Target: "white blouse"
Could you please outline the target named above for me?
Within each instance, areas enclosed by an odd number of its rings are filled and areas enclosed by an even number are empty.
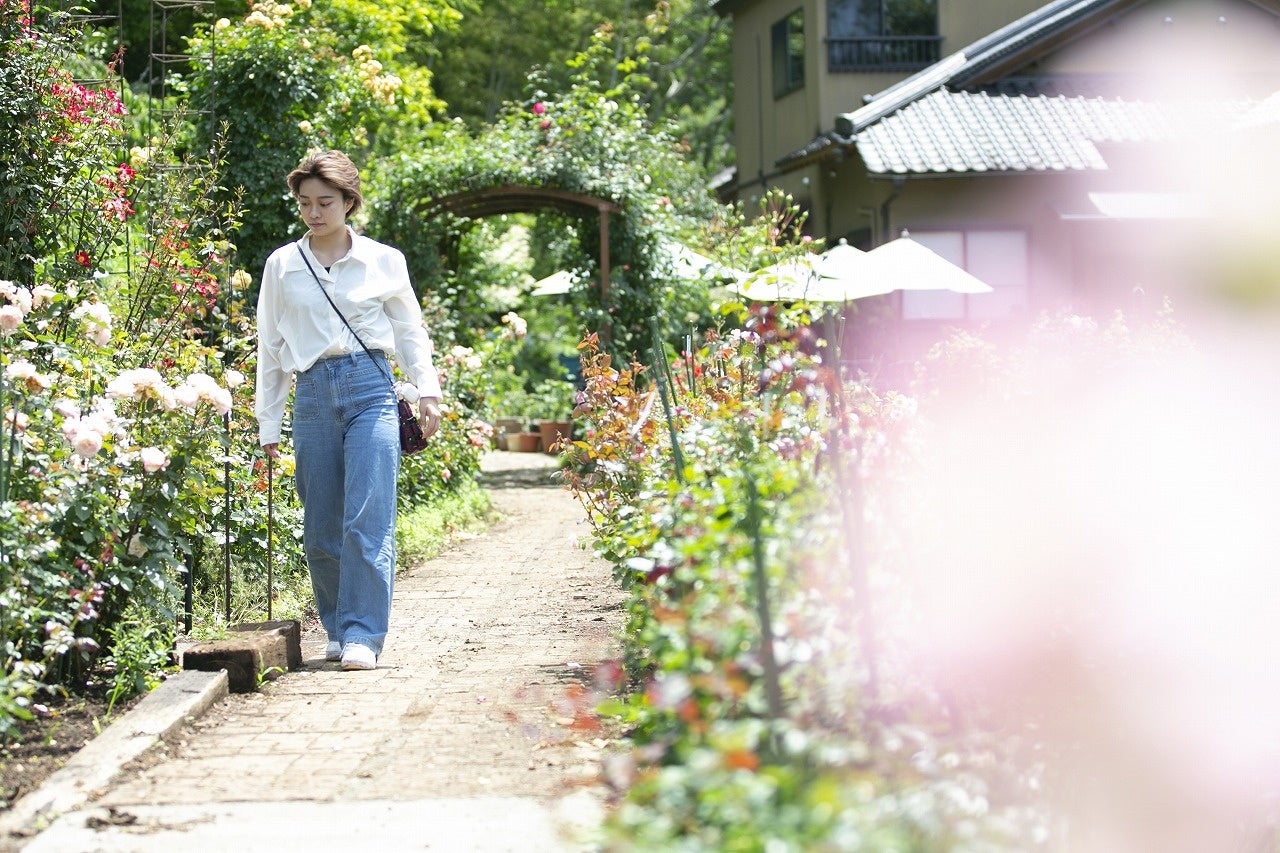
[[[290,243],[275,250],[265,264],[257,307],[258,351],[255,408],[261,445],[278,443],[293,374],[308,370],[321,358],[363,351],[326,299],[299,252],[301,248],[330,297],[371,352],[387,352],[424,397],[442,397],[438,375],[432,361],[432,342],[422,322],[420,306],[411,286],[404,256],[400,251],[349,230],[353,248],[327,271],[311,253],[309,235],[298,244]]]

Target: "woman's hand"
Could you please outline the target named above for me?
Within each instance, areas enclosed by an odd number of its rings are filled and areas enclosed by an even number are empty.
[[[440,398],[432,397],[421,397],[419,401],[420,422],[425,437],[429,438],[438,431],[441,421]]]
[[[279,459],[281,454],[276,443],[262,445],[263,452],[269,457],[273,459]]]

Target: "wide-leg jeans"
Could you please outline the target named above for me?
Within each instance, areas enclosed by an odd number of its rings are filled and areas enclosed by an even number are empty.
[[[304,510],[303,544],[320,620],[331,641],[363,644],[380,655],[388,628],[395,570],[396,483],[400,462],[398,415],[388,378],[390,367],[381,352],[372,357],[362,352],[324,359],[296,377],[293,420],[297,488]]]

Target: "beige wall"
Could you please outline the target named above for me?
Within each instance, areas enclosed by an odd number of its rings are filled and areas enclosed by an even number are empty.
[[[939,30],[943,36],[942,55],[949,55],[986,36],[1044,5],[1049,0],[939,0]]]
[[[736,158],[740,184],[747,185],[761,174],[770,175],[775,171],[774,163],[786,153],[801,147],[816,137],[819,89],[818,37],[816,27],[818,0],[762,0],[747,4],[733,15],[734,111]],[[804,10],[806,27],[805,82],[803,87],[775,100],[773,93],[771,29],[773,25],[798,9]]]
[[[1147,82],[1132,93],[1135,97],[1180,95],[1192,97],[1220,97],[1224,88],[1236,94],[1264,95],[1274,90],[1280,70],[1280,29],[1275,16],[1244,0],[1158,0],[1130,10],[1048,58],[1041,68],[1051,73],[1121,73],[1140,76]]]

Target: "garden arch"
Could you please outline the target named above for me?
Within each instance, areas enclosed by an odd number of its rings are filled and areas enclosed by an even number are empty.
[[[448,213],[459,218],[472,219],[504,214],[548,210],[571,213],[594,209],[598,213],[600,248],[599,266],[600,272],[600,297],[603,304],[607,296],[610,276],[609,233],[610,214],[622,212],[620,205],[604,198],[551,187],[507,184],[482,189],[459,192],[431,199],[425,206],[425,212],[429,217],[433,212]]]

